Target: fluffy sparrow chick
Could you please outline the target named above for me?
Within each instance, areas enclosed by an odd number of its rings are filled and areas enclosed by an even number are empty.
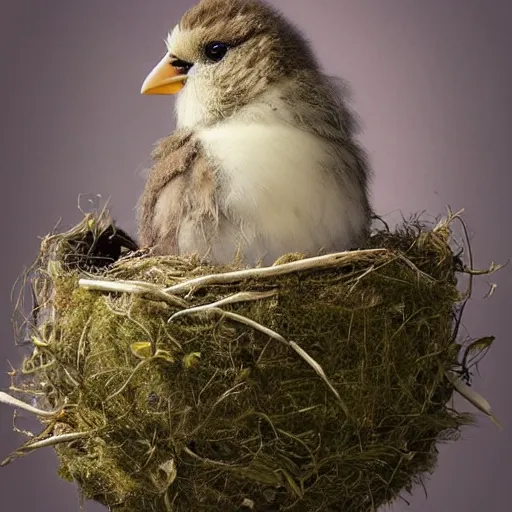
[[[175,133],[159,142],[153,154],[154,164],[139,204],[139,234],[141,244],[152,247],[156,254],[181,254],[198,253],[213,263],[230,263],[239,249],[247,264],[270,264],[285,253],[300,252],[310,256],[361,247],[368,233],[371,214],[367,191],[369,172],[364,153],[355,140],[356,123],[346,104],[346,90],[323,73],[308,44],[298,30],[270,6],[258,0],[202,0],[185,14],[168,37],[166,54],[142,85],[142,94],[177,94],[176,108],[177,128]]]

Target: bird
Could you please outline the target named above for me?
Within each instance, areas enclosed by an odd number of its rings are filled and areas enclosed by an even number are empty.
[[[186,11],[165,39],[165,54],[143,81],[141,93],[145,95],[173,95],[175,99],[175,131],[155,144],[151,155],[153,163],[138,203],[138,233],[140,244],[156,255],[175,255],[198,254],[212,264],[225,265],[240,257],[249,265],[271,265],[284,255],[294,253],[310,256],[364,248],[368,238],[372,213],[369,195],[369,186],[372,174],[366,152],[356,138],[359,132],[358,118],[350,106],[350,89],[346,81],[326,75],[303,33],[277,9],[261,0],[201,0]]]

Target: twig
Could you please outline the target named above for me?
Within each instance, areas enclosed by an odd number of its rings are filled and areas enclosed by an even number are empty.
[[[90,432],[75,432],[73,433],[69,433],[52,436],[48,438],[26,444],[18,449],[8,457],[0,463],[0,467],[6,466],[15,460],[37,449],[73,441],[90,435]]]
[[[49,437],[49,438],[34,442],[26,445],[18,450],[20,451],[31,451],[36,449],[55,445],[72,441],[88,436],[91,432],[76,432],[72,433],[67,433]]]
[[[355,254],[369,257],[386,254],[393,254],[389,249],[367,249],[356,251],[348,251],[304,259],[274,266],[258,268],[253,268],[236,271],[200,276],[172,286],[165,289],[163,292],[173,294],[183,294],[187,292],[197,291],[198,289],[209,285],[228,284],[248,279],[259,279],[288,274],[301,271],[342,266],[353,260]]]
[[[108,292],[127,293],[137,295],[142,295],[147,296],[155,300],[163,301],[175,307],[187,307],[188,305],[185,300],[175,296],[165,290],[161,289],[158,285],[141,281],[120,281],[98,280],[83,278],[79,280],[79,286],[89,290]]]
[[[225,305],[238,303],[241,302],[255,301],[273,297],[277,295],[278,291],[276,289],[268,292],[242,292],[231,295],[215,302],[199,306],[192,307],[178,312],[174,314],[169,318],[168,323],[182,316],[190,314],[195,314],[207,311],[211,309],[218,308]]]
[[[501,264],[497,264],[493,262],[492,261],[488,269],[473,269],[469,267],[464,267],[463,271],[467,274],[475,276],[488,275],[495,273],[505,267],[505,265]]]
[[[4,392],[0,392],[0,402],[14,407],[23,409],[39,416],[46,417],[52,417],[58,415],[62,411],[63,407],[52,411],[45,411],[32,406],[21,400],[15,398],[8,394]]]

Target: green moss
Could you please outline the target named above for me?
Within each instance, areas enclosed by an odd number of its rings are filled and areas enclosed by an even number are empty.
[[[450,249],[448,227],[431,230],[406,226],[394,233],[378,232],[372,237],[371,246],[390,250],[370,257],[355,252],[346,265],[331,269],[297,272],[291,275],[202,288],[186,298],[188,307],[206,304],[240,291],[277,289],[277,297],[227,306],[223,309],[244,315],[275,331],[304,349],[320,366],[348,409],[348,416],[324,381],[288,346],[220,315],[195,315],[167,321],[179,308],[141,296],[88,291],[78,286],[78,278],[84,275],[80,254],[91,258],[91,233],[101,228],[101,220],[87,218],[71,232],[46,238],[35,270],[39,271],[35,288],[40,308],[54,313],[34,325],[36,336],[48,346],[39,347],[26,364],[31,368],[31,385],[42,385],[52,408],[67,404],[58,419],[60,428],[89,433],[85,438],[56,446],[62,477],[78,482],[84,496],[101,502],[114,511],[235,512],[252,502],[256,511],[312,510],[354,512],[373,511],[419,481],[435,468],[438,442],[454,439],[470,418],[446,406],[453,392],[444,372],[458,366],[459,346],[453,340],[453,318],[457,302],[456,261]],[[170,286],[188,278],[234,269],[202,266],[197,259],[141,256],[126,258],[104,269],[87,269],[89,277],[117,280],[135,280]]]

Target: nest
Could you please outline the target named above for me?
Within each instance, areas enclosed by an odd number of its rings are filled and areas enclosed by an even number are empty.
[[[77,483],[85,499],[94,499],[116,512],[315,511],[367,512],[376,510],[416,484],[436,466],[438,443],[456,438],[473,417],[458,412],[449,405],[455,386],[461,387],[461,345],[456,342],[457,316],[462,297],[457,287],[457,276],[464,268],[451,249],[449,221],[430,228],[411,222],[396,230],[373,233],[368,249],[306,259],[299,255],[286,255],[271,267],[247,269],[236,263],[227,267],[209,266],[195,257],[154,257],[139,251],[131,239],[104,215],[88,215],[72,231],[47,236],[27,282],[35,297],[32,315],[26,323],[32,352],[20,369],[12,372],[14,390],[34,395],[36,406],[22,405],[39,416],[45,428],[5,462],[43,446],[55,446],[61,477]],[[23,403],[12,397],[12,406]]]

